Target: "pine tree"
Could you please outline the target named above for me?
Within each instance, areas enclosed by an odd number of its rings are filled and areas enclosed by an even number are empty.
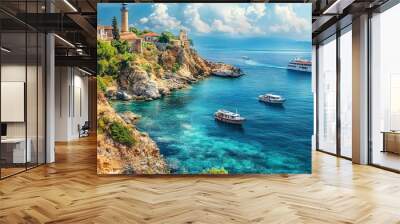
[[[112,29],[113,39],[115,40],[119,40],[120,38],[119,30],[117,20],[118,19],[114,16],[112,20]]]

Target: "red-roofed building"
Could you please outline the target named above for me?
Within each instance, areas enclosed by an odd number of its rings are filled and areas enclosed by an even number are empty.
[[[112,26],[108,26],[98,25],[97,28],[97,39],[102,40],[112,40],[113,36],[112,31]]]
[[[149,42],[153,42],[153,43],[158,41],[158,39],[160,36],[159,34],[152,32],[148,32],[150,33],[146,33],[142,35],[142,36],[144,40],[144,41]]]

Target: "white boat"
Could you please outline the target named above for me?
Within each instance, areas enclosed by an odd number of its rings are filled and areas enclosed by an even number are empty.
[[[247,56],[242,56],[242,59],[247,60],[251,59]]]
[[[231,112],[226,110],[221,110],[221,109],[214,113],[214,116],[217,121],[218,120],[222,122],[233,124],[242,124],[245,120],[245,118],[240,116],[240,114]]]
[[[212,74],[215,76],[223,77],[227,77],[236,78],[241,76],[244,75],[241,71],[240,69],[234,71],[228,70],[218,70],[213,72]]]
[[[259,101],[266,103],[277,104],[283,104],[286,100],[286,99],[279,95],[269,94],[263,94],[265,95],[261,95],[258,97]]]
[[[289,62],[288,67],[286,67],[290,70],[293,70],[305,72],[312,72],[312,65],[311,61],[306,60],[297,58]]]

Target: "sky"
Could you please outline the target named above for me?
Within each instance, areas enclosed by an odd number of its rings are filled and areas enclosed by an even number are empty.
[[[311,41],[311,3],[246,3],[131,3],[128,5],[129,15],[129,26],[134,26],[140,29],[148,29],[157,32],[170,31],[177,34],[181,28],[187,30],[190,36],[201,37],[211,36],[221,38],[264,38],[266,37],[287,39],[299,41]],[[111,25],[112,16],[117,16],[119,26],[121,22],[120,12],[121,4],[117,3],[98,3],[98,25]]]

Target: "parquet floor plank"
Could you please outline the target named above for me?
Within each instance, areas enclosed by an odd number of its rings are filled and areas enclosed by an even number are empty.
[[[0,181],[0,223],[115,223],[119,224],[130,223],[157,223],[168,224],[191,223],[333,223],[395,223],[400,224],[400,175],[372,167],[355,165],[348,161],[318,152],[313,152],[313,175],[247,175],[216,177],[195,176],[185,177],[173,177],[97,176],[96,171],[96,138],[90,137],[74,142],[57,144],[56,153],[56,163],[42,166],[10,178]]]

